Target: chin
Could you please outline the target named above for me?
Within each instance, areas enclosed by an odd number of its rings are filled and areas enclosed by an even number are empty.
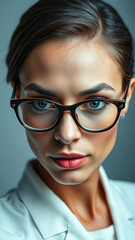
[[[84,174],[81,173],[80,175],[77,171],[75,173],[75,170],[73,174],[73,172],[70,171],[72,170],[68,170],[68,171],[61,174],[55,175],[51,174],[52,178],[57,182],[63,185],[78,185],[84,183],[86,181],[87,181],[91,174],[89,174],[89,175],[85,177]]]

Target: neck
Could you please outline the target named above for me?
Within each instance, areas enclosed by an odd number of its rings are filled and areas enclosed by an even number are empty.
[[[107,204],[104,192],[99,179],[99,168],[96,169],[88,179],[84,182],[80,184],[76,185],[64,185],[57,182],[53,179],[50,175],[42,166],[39,162],[37,162],[36,169],[36,170],[38,174],[44,182],[61,200],[63,200],[70,209],[76,216],[83,225],[89,230],[94,229],[99,229],[100,227],[99,221],[95,228],[93,228],[91,223],[91,227],[89,222],[97,221],[97,217],[98,215],[101,219],[102,212],[108,213],[108,211]],[[108,219],[111,216],[108,214],[107,223],[103,224],[106,226],[110,225],[110,219],[108,224]]]

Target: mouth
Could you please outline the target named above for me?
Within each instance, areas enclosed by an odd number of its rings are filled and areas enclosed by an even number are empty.
[[[50,157],[53,161],[54,163],[62,168],[67,169],[74,169],[80,167],[85,161],[87,157],[88,156],[76,153],[69,153],[71,154],[65,153],[59,153],[61,154],[51,155]]]

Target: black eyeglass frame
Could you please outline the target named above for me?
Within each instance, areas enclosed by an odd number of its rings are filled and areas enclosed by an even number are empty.
[[[79,127],[85,131],[94,133],[103,132],[108,130],[112,128],[116,123],[120,115],[121,111],[121,110],[125,108],[126,100],[128,92],[129,86],[129,82],[124,96],[122,100],[111,99],[107,99],[102,97],[91,97],[90,99],[83,101],[77,103],[69,106],[65,106],[61,104],[59,104],[54,101],[49,100],[44,97],[38,98],[31,98],[15,99],[16,85],[15,83],[13,90],[13,91],[10,102],[10,106],[13,108],[18,119],[22,126],[28,130],[34,131],[37,132],[46,132],[51,130],[57,126],[55,125],[58,125],[63,115],[64,110],[65,111],[67,112],[68,110],[71,114],[75,122]],[[82,126],[77,120],[75,113],[76,108],[81,104],[91,102],[89,101],[93,102],[94,101],[99,102],[101,101],[109,103],[113,103],[117,108],[118,109],[117,116],[114,122],[109,126],[103,129],[89,129]],[[58,119],[54,125],[49,128],[45,129],[39,129],[27,126],[22,122],[19,116],[18,111],[18,107],[21,103],[33,101],[33,100],[40,101],[45,101],[49,103],[54,103],[58,110],[59,114],[59,115]]]

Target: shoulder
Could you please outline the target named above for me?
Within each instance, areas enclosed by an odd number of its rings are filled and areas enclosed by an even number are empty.
[[[4,196],[0,199],[0,231],[1,233],[0,240],[2,239],[2,236],[6,237],[9,235],[11,239],[16,236],[21,237],[21,232],[18,232],[18,229],[20,229],[20,226],[19,226],[23,218],[24,221],[24,217],[22,217],[28,215],[26,209],[21,201],[17,192],[14,188],[13,190],[10,191]]]
[[[16,190],[17,189],[13,189],[11,190],[5,194],[1,199],[0,197],[0,219],[1,217],[2,219],[3,217],[4,221],[8,214],[8,218],[13,217],[13,214],[14,216],[17,211],[18,215],[18,216],[26,214],[27,211],[18,194]],[[0,223],[1,225],[1,221]]]
[[[110,184],[111,190],[115,199],[125,203],[132,207],[134,206],[135,208],[135,203],[134,199],[135,195],[135,184],[134,182],[130,182],[117,180],[110,180]]]
[[[5,221],[8,216],[8,219],[13,218],[13,216],[17,213],[19,214],[15,216],[18,217],[21,215],[25,215],[23,214],[26,213],[26,209],[24,205],[20,199],[18,194],[16,190],[17,189],[13,189],[11,190],[4,195],[0,200],[0,220],[2,217],[3,221],[0,221],[0,227],[2,223],[6,223]]]
[[[135,183],[133,182],[124,181],[118,180],[114,180],[110,179],[110,184],[113,189],[118,192],[125,195],[125,194],[129,196],[129,197],[132,196],[133,192],[135,193]]]
[[[135,203],[134,199],[135,195],[135,183],[133,182],[128,181],[118,180],[109,179],[103,167],[101,165],[100,170],[101,180],[103,184],[105,189],[108,196],[110,195],[110,197],[116,204],[117,205],[130,206],[135,209]]]
[[[17,189],[14,189],[10,191],[4,196],[0,199],[0,240],[5,240],[11,239],[9,240],[16,239],[21,239],[23,238],[27,239],[27,236],[26,238],[24,237],[24,233],[28,231],[29,228],[29,232],[32,232],[32,227],[33,223],[29,213],[27,209],[21,200],[16,190]]]

